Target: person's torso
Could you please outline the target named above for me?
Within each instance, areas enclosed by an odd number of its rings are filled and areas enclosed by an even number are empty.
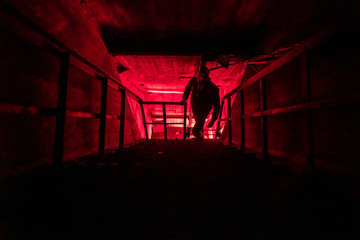
[[[206,83],[199,86],[197,80],[193,85],[192,89],[191,102],[193,106],[193,107],[207,110],[213,106],[217,96],[218,92],[219,91],[217,86],[211,82],[210,81]]]

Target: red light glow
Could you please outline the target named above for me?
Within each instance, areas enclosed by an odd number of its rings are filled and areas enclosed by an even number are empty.
[[[148,90],[149,93],[155,93],[170,94],[183,94],[183,91],[169,90]]]

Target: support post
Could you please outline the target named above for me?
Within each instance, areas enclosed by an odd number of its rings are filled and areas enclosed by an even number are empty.
[[[149,140],[148,134],[146,121],[145,117],[144,108],[142,101],[140,100],[139,102],[141,109],[143,121],[144,128],[145,132],[146,140]]]
[[[221,103],[220,112],[217,125],[215,136],[215,140],[219,137],[218,134],[219,136],[220,126],[220,122],[221,124],[220,118],[221,120],[224,104],[224,99]]]
[[[164,135],[166,141],[167,139],[167,130],[166,115],[166,105],[167,104],[163,103],[163,114],[164,128]]]
[[[263,146],[263,157],[267,157],[268,155],[268,144],[267,125],[267,116],[262,116],[261,119],[262,140]],[[262,111],[266,110],[266,89],[265,78],[262,78],[259,83],[260,93],[260,111]]]
[[[245,119],[242,117],[241,120],[241,149],[244,150],[245,150]],[[243,116],[244,116],[244,90],[241,90],[240,93],[241,103],[241,107],[240,112],[241,110],[241,116]]]
[[[57,111],[56,118],[55,140],[54,147],[54,170],[57,171],[61,169],[63,161],[64,142],[65,128],[66,101],[67,99],[67,90],[69,70],[69,64],[70,58],[69,53],[60,53],[60,67],[58,87]]]
[[[126,91],[125,89],[121,89],[120,91],[121,93],[121,97],[120,114],[120,126],[119,145],[119,149],[125,148],[124,147],[124,142],[125,118],[125,107],[126,95]]]
[[[104,155],[105,147],[105,135],[106,115],[107,95],[108,79],[105,77],[98,77],[98,79],[102,81],[101,94],[101,99],[100,118],[99,135],[98,154],[99,156],[103,156]]]
[[[313,120],[312,111],[311,109],[304,113],[304,122],[305,128],[304,126],[305,132],[304,130],[306,142],[304,145],[305,147],[304,151],[305,150],[307,156],[309,166],[311,169],[314,168],[314,154],[313,131]],[[307,103],[312,101],[311,93],[311,85],[310,81],[308,68],[307,57],[306,53],[305,53],[300,56],[301,79],[301,85],[302,89],[301,89],[303,101],[303,102]]]
[[[227,98],[228,104],[228,119],[229,117],[228,124],[228,141],[229,145],[232,145],[232,127],[231,112],[231,96]]]
[[[185,141],[186,137],[186,126],[187,112],[187,104],[185,101],[184,106],[184,121],[183,134],[183,138]]]

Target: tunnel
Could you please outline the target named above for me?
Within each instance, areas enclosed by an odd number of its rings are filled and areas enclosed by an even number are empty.
[[[0,0],[0,239],[215,239],[360,239],[360,157],[359,124],[360,40],[359,1],[239,0],[128,1],[100,0],[62,0],[44,1]],[[219,93],[219,115],[212,126],[208,126],[215,108],[206,117],[201,140],[192,131],[198,119],[190,97],[182,102],[184,92],[190,81],[199,79],[199,73],[204,66],[208,71],[210,80]]]

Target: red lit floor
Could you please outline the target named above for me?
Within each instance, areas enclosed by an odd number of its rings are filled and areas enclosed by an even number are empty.
[[[67,164],[61,176],[55,177],[45,171],[38,172],[3,180],[0,210],[0,225],[1,239],[310,239],[340,239],[359,238],[359,196],[355,194],[357,183],[348,178],[331,176],[323,173],[298,173],[284,166],[277,166],[256,159],[251,155],[244,155],[232,148],[216,142],[191,140],[184,142],[180,140],[167,141],[151,140],[126,149],[121,153],[100,158],[87,158],[77,163]]]

